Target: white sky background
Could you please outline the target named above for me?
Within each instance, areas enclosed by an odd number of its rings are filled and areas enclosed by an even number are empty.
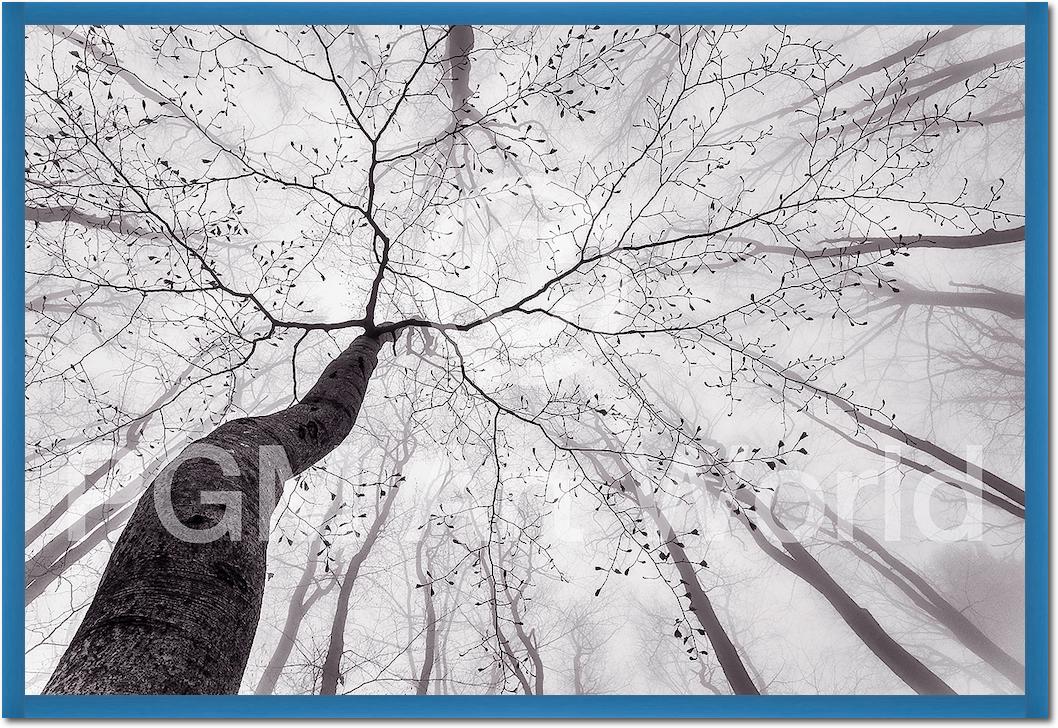
[[[560,170],[546,173],[539,159],[503,162],[481,151],[482,167],[452,177],[473,194],[423,210],[419,194],[425,161],[415,158],[380,177],[380,223],[402,234],[398,256],[409,275],[383,290],[382,319],[464,320],[479,313],[457,294],[424,295],[428,283],[470,296],[486,312],[518,298],[574,260],[598,204],[591,185],[641,150],[652,105],[674,94],[665,39],[631,49],[610,92],[583,95],[595,113],[579,123],[536,101],[513,124],[533,123]],[[302,483],[291,484],[279,512],[261,626],[243,687],[251,691],[273,648],[311,539],[340,483],[375,483],[389,468],[380,447],[416,406],[416,449],[389,523],[360,576],[349,617],[345,690],[406,693],[421,656],[422,607],[412,561],[422,525],[439,507],[458,515],[453,533],[464,543],[480,537],[495,476],[490,449],[477,440],[492,416],[486,406],[432,392],[425,348],[442,342],[416,334],[402,338],[380,366],[358,431]],[[248,350],[238,336],[262,332],[262,318],[206,295],[135,297],[102,290],[81,307],[92,318],[28,315],[27,524],[35,523],[58,498],[115,451],[108,430],[148,408],[172,384],[223,370]],[[541,520],[553,568],[538,554],[526,621],[540,635],[548,692],[571,692],[572,615],[582,614],[596,645],[587,669],[603,692],[700,692],[706,689],[672,633],[679,602],[650,563],[605,581],[596,569],[622,548],[615,520],[533,429],[504,419],[499,449],[513,523]],[[996,343],[947,309],[914,307],[890,323],[891,309],[869,310],[866,327],[829,317],[834,301],[805,293],[796,299],[817,314],[810,322],[755,314],[727,322],[740,337],[768,341],[772,359],[844,357],[821,373],[821,383],[898,414],[898,424],[1021,484],[1023,434],[1020,348]],[[233,286],[257,293],[285,319],[336,321],[360,316],[374,269],[365,232],[350,215],[316,196],[247,178],[216,186],[202,198],[157,193],[154,204],[191,232],[238,209],[239,231],[209,248]],[[728,628],[773,693],[882,693],[908,690],[850,633],[821,597],[764,557],[733,518],[717,517],[687,548],[710,565],[701,575]],[[363,142],[332,120],[343,111],[333,93],[283,65],[236,75],[228,100],[195,54],[157,61],[142,27],[106,30],[120,62],[157,89],[189,89],[188,101],[222,143],[245,146],[247,158],[294,179],[308,175],[299,151],[344,159],[321,180],[338,195],[362,194]],[[1018,226],[1023,209],[1022,70],[1012,66],[957,108],[974,117],[1016,112],[980,128],[948,129],[902,190],[908,199],[950,200],[963,188],[976,205],[1002,177],[1004,223],[958,215],[946,222],[898,204],[826,205],[814,217],[742,232],[763,243],[809,245],[838,235],[953,234]],[[788,460],[819,493],[835,494],[863,478],[857,521],[881,536],[879,460],[807,417],[746,376],[723,388],[705,387],[730,374],[726,352],[683,354],[662,339],[621,342],[620,361],[644,374],[643,386],[727,448],[770,448],[807,430],[809,455]],[[765,209],[798,182],[811,158],[800,113],[768,114],[806,100],[803,80],[778,77],[727,102],[708,88],[679,107],[688,120],[724,111],[711,133],[722,143],[740,135],[760,142],[715,149],[723,161],[696,161],[688,180],[710,167],[704,193],[741,210]],[[457,337],[478,383],[513,405],[580,388],[593,393],[623,436],[658,442],[586,337],[571,343],[553,318],[517,316]],[[886,545],[922,572],[997,642],[1020,658],[1022,648],[1022,522],[985,507],[985,535],[969,543],[937,544],[916,531],[906,502],[902,538]],[[41,537],[42,544],[127,483],[162,450],[171,454],[221,418],[265,412],[290,402],[294,331],[258,347],[249,366],[189,388],[146,425],[141,447]],[[546,300],[562,317],[603,329],[625,325],[636,307],[679,301],[681,321],[721,314],[775,288],[783,264],[761,260],[720,267],[743,243],[724,240],[708,246],[716,270],[662,281],[608,266],[609,279]],[[960,692],[1008,692],[1013,689],[837,545],[819,541],[812,550],[838,580],[903,643]],[[29,232],[28,271],[77,270],[117,285],[203,281],[194,271],[168,270],[166,244],[126,243],[111,233],[50,224]],[[28,690],[40,690],[87,605],[109,550],[105,542],[73,566],[27,609]],[[1022,294],[1022,247],[1009,245],[978,251],[918,251],[886,272],[918,288],[949,292],[966,283]],[[667,186],[656,214],[631,221],[628,210],[645,203],[658,170],[637,168],[624,187],[628,199],[600,215],[588,245],[603,245],[630,224],[634,242],[712,226],[721,214],[686,186]],[[488,654],[479,644],[487,621],[474,576],[464,569],[438,591],[449,623],[446,690],[482,692]],[[187,175],[238,176],[240,164],[179,119],[145,127],[146,147],[120,146],[119,159],[132,176],[154,173],[161,158]],[[472,73],[476,107],[486,109],[504,95],[503,81],[565,30],[479,29]],[[814,87],[878,60],[938,28],[786,28],[791,38],[823,41],[844,61]],[[1020,44],[1021,28],[984,28],[925,53],[913,74],[943,79],[946,69]],[[334,605],[335,588],[307,615],[280,691],[312,692]],[[383,148],[397,152],[447,129],[442,82],[439,92],[410,101]],[[27,41],[27,72],[43,84],[67,73],[77,46],[37,29]],[[409,30],[361,29],[337,68],[351,77],[386,44],[417,43]],[[306,337],[294,365],[300,393],[355,331]],[[342,513],[328,558],[340,565],[359,544],[355,525],[378,489],[367,485]],[[751,27],[723,40],[726,70],[744,66],[784,31]],[[828,92],[826,107],[853,110],[886,80],[878,73]],[[142,92],[122,81],[85,95],[105,110],[139,106]],[[297,287],[277,285],[286,274],[255,257],[267,246],[293,257]],[[62,297],[70,282],[30,274],[26,299]],[[701,513],[672,499],[666,513],[678,529],[697,526]],[[1021,338],[1021,324],[984,313],[971,317],[983,327]],[[873,165],[863,158],[834,168],[829,180],[846,185]],[[254,28],[253,40],[291,58],[294,46],[273,31]],[[461,549],[437,535],[437,569],[457,568]],[[846,288],[841,304],[857,313],[882,299]],[[848,417],[816,404],[812,412],[850,433]],[[664,152],[679,157],[694,137],[675,130]],[[79,197],[84,210],[106,212],[114,199]],[[225,46],[224,64],[261,57]],[[940,94],[938,103],[952,102],[965,90],[960,83]],[[679,296],[683,284],[693,288],[693,314]],[[706,657],[705,674],[723,687],[722,675]],[[937,513],[958,519],[957,498]],[[646,283],[665,296],[637,299]],[[31,186],[29,202],[52,200]]]

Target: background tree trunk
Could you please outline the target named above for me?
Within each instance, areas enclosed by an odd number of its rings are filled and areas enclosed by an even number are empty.
[[[324,542],[322,533],[309,544],[307,552],[307,563],[291,596],[283,626],[275,648],[257,683],[254,694],[263,695],[273,694],[279,679],[293,649],[301,623],[312,606],[333,588],[334,581],[328,577],[325,587],[315,583],[319,558]],[[342,504],[340,489],[324,517],[324,523],[330,522]]]
[[[960,643],[1013,683],[1019,689],[1024,689],[1024,665],[1004,650],[990,638],[961,611],[938,591],[919,573],[882,544],[865,530],[847,522],[828,506],[824,510],[824,514],[834,525],[836,539],[851,553],[901,590],[915,604],[951,632]],[[839,531],[843,531],[852,537],[853,543],[843,542]],[[877,558],[873,558],[869,552],[875,554]]]
[[[748,672],[742,659],[721,622],[706,591],[702,586],[695,568],[665,516],[649,497],[645,496],[637,480],[627,473],[614,479],[607,468],[593,452],[582,452],[583,456],[590,461],[600,476],[641,509],[653,520],[661,536],[662,544],[668,549],[690,602],[690,609],[705,632],[716,657],[734,693],[756,695],[760,692]]]
[[[430,534],[430,530],[426,529],[417,544],[415,560],[416,574],[423,591],[425,614],[425,650],[422,667],[416,685],[416,694],[421,695],[428,694],[431,680],[431,676],[436,658],[437,636],[437,622],[434,596],[433,579],[428,574],[429,570],[424,564],[423,553],[426,539]]]
[[[758,519],[775,532],[782,548],[771,543],[757,525],[751,525],[747,517],[738,518],[746,527],[758,546],[776,562],[804,581],[829,603],[845,623],[886,666],[909,687],[919,694],[955,694],[954,690],[920,660],[896,641],[881,625],[869,610],[858,603],[829,573],[793,534],[784,525],[777,514],[752,493],[746,493],[744,489],[736,491],[736,498],[741,502],[754,507],[758,513],[766,512],[770,513],[770,524],[764,519]]]
[[[473,111],[470,101],[472,94],[470,87],[470,75],[471,65],[469,54],[473,50],[475,41],[473,26],[465,25],[451,26],[447,41],[447,52],[449,59],[451,75],[452,110],[458,122],[469,117]]]
[[[353,587],[364,563],[370,554],[388,517],[400,486],[393,484],[389,489],[375,518],[366,535],[361,547],[348,563],[341,585],[335,614],[332,622],[327,652],[323,667],[320,695],[335,695],[341,675],[341,658],[344,652],[344,634],[347,622],[350,599]]]

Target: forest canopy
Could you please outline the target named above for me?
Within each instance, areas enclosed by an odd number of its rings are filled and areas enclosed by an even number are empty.
[[[140,679],[148,692],[351,693],[1019,693],[1024,685],[1024,31],[1007,27],[403,26],[48,26],[29,29],[26,65],[26,690],[126,691]],[[176,511],[186,528],[223,527],[225,507],[199,512],[203,481],[221,478],[198,463],[163,469],[196,441],[238,449],[278,442],[289,471],[259,527],[256,496],[239,525],[254,537],[178,547],[146,531],[160,473],[173,476]],[[107,663],[89,634],[118,643],[135,622],[136,641],[171,632],[141,657],[187,651],[178,663],[220,665],[215,681],[144,669],[102,689],[83,666]],[[200,590],[136,592],[150,578],[209,562]],[[222,616],[242,600],[230,634],[196,609]],[[198,621],[218,632],[179,637]],[[216,654],[191,654],[218,639]]]

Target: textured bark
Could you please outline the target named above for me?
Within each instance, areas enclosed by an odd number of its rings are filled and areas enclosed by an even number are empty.
[[[271,474],[261,483],[261,447],[284,453],[291,475],[302,472],[338,446],[351,431],[376,364],[380,341],[363,334],[327,366],[317,384],[297,403],[271,415],[238,419],[224,424],[184,451],[190,457],[166,469],[140,500],[109,561],[92,604],[44,691],[48,694],[224,694],[238,691],[257,626],[266,576],[267,522],[283,486]],[[183,528],[207,530],[241,514],[241,530],[205,543],[194,543],[177,536],[160,516],[155,497],[164,478],[171,478],[171,504]],[[209,492],[241,495],[241,506],[228,515],[226,505],[201,500]],[[235,467],[227,470],[199,455],[207,447],[229,455]],[[267,513],[260,513],[261,503],[271,504]]]
[[[391,485],[375,518],[366,535],[361,547],[349,562],[343,577],[334,618],[332,622],[327,652],[323,666],[320,695],[335,695],[341,676],[341,659],[344,652],[344,636],[352,590],[361,569],[372,549],[391,510],[393,501],[399,489],[398,485]]]
[[[168,456],[162,453],[140,468],[140,474],[132,481],[123,486],[105,501],[95,506],[76,522],[51,538],[35,553],[27,558],[25,566],[25,604],[29,605],[42,594],[70,567],[89,554],[101,543],[129,520],[140,497],[166,464]],[[151,409],[170,399],[170,395],[176,392],[175,388],[157,400]],[[189,374],[194,367],[189,367],[182,376]],[[106,465],[114,463],[113,457]]]

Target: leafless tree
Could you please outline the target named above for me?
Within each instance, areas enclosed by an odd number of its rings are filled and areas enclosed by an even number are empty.
[[[711,693],[810,690],[826,658],[845,653],[850,689],[954,693],[984,678],[947,648],[966,649],[1018,688],[1019,656],[969,617],[904,554],[831,509],[826,521],[842,549],[782,536],[789,519],[767,478],[803,469],[824,503],[848,483],[839,466],[942,487],[945,518],[981,506],[984,549],[1018,564],[1024,538],[1023,431],[1023,42],[1008,28],[607,27],[456,27],[251,26],[33,28],[27,39],[26,120],[28,609],[40,686],[47,693],[273,693],[282,683],[307,692],[543,692],[605,690],[617,680],[593,661],[632,649],[600,644],[600,634],[645,633],[676,614],[653,659],[669,661],[674,685]],[[802,631],[831,630],[811,654],[792,657],[748,612],[783,607],[771,581],[779,571],[810,596],[787,610],[813,610]],[[863,566],[891,586],[872,604],[843,570]],[[908,608],[940,629],[901,635],[891,626]],[[660,595],[667,605],[647,615],[626,614]],[[723,520],[705,517],[699,504],[719,504]],[[886,669],[860,664],[872,652]]]

